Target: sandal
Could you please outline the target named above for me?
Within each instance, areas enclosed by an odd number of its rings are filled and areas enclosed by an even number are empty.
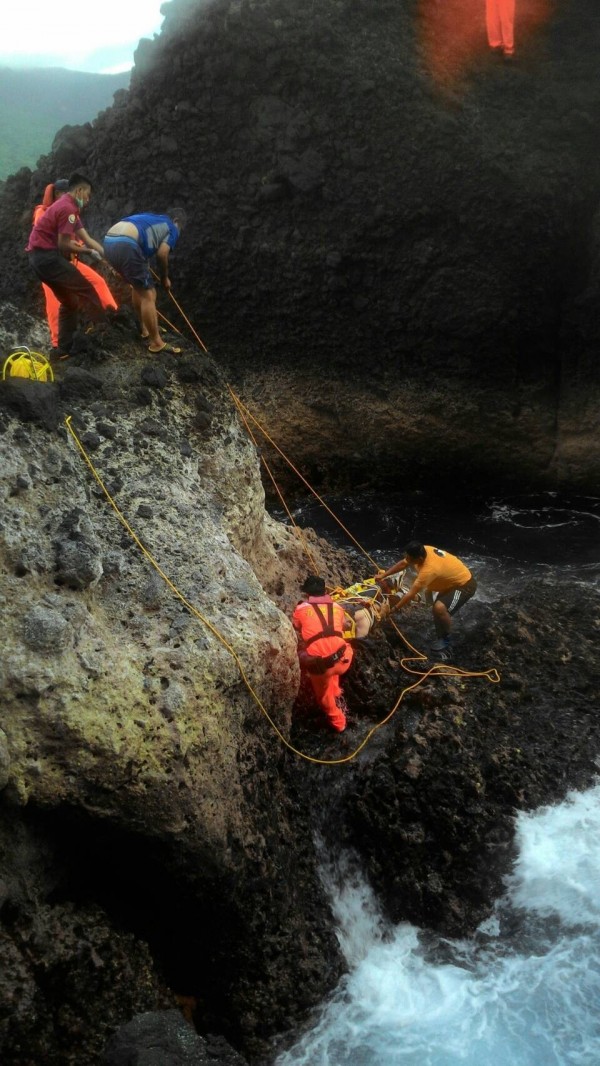
[[[152,349],[151,347],[147,347],[148,354],[160,354],[162,353],[178,355],[182,353],[182,349],[171,344],[166,343],[159,349]]]

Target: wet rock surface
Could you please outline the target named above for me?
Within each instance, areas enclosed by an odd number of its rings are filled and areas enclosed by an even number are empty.
[[[241,669],[285,736],[298,680],[295,637],[285,610],[294,599],[306,565],[294,534],[267,517],[255,452],[213,362],[189,347],[179,360],[141,355],[138,343],[117,329],[108,340],[55,367],[55,384],[21,381],[0,384],[2,522],[0,528],[4,630],[0,767],[3,818],[4,944],[12,961],[0,980],[2,1061],[74,1063],[95,1058],[105,1038],[135,1013],[173,1005],[174,993],[190,996],[201,1032],[221,1032],[252,1051],[333,985],[342,965],[315,865],[309,820],[281,775],[282,744],[242,680]],[[97,967],[104,977],[116,967],[132,993],[120,996],[118,988],[84,992]],[[37,416],[46,389],[55,396],[55,424]],[[13,387],[33,395],[27,411],[14,412]],[[156,382],[140,407],[136,387],[155,369]],[[62,923],[66,932],[55,960],[54,931]],[[331,567],[338,556],[323,544],[325,570]],[[299,940],[304,946],[296,967],[287,966]],[[49,876],[36,873],[42,846]],[[19,986],[22,1011],[10,1011]],[[201,430],[194,425],[199,409],[206,417]],[[75,1003],[79,980],[84,1002]]]
[[[598,23],[591,0],[577,0],[534,28],[514,71],[481,59],[483,28],[476,12],[477,48],[461,68],[447,42],[432,66],[441,5],[322,0],[174,1],[166,6],[165,34],[139,46],[132,89],[88,128],[64,130],[37,170],[10,177],[0,192],[2,344],[49,349],[15,223],[50,177],[77,168],[91,172],[96,194],[85,222],[97,236],[118,216],[182,202],[191,217],[173,262],[173,277],[187,312],[215,355],[206,355],[185,332],[182,356],[148,358],[125,310],[105,335],[78,336],[74,357],[56,365],[54,383],[0,381],[1,564],[4,652],[0,717],[0,1056],[10,1066],[99,1062],[149,1054],[148,1039],[164,1040],[164,1055],[268,1063],[274,1036],[299,1024],[336,983],[344,967],[319,873],[318,829],[332,855],[352,848],[391,919],[464,936],[487,914],[510,866],[514,811],[558,799],[594,778],[599,754],[596,595],[558,580],[530,585],[493,607],[476,600],[461,615],[454,660],[464,670],[499,670],[500,684],[452,674],[430,677],[405,697],[384,727],[401,691],[417,680],[406,646],[390,626],[360,647],[346,687],[352,715],[348,732],[333,738],[321,729],[299,686],[294,637],[288,618],[308,563],[299,539],[265,513],[259,464],[225,384],[230,381],[316,486],[412,484],[598,487]],[[357,579],[354,562],[307,534],[318,567],[333,585]],[[419,609],[400,616],[407,637],[418,649],[430,636],[430,618]],[[240,662],[269,720],[241,678]]]
[[[499,684],[478,677],[436,677],[406,696],[384,757],[366,767],[344,811],[348,837],[365,861],[378,892],[387,902],[392,920],[408,919],[450,936],[472,931],[489,912],[490,901],[499,896],[512,859],[513,813],[563,799],[569,790],[588,787],[597,776],[600,729],[593,698],[600,676],[594,649],[600,622],[600,607],[596,592],[573,588],[561,580],[527,585],[520,595],[491,608],[474,602],[460,629],[451,662],[466,671],[499,670]]]
[[[34,395],[47,388],[55,394],[56,424],[37,418],[37,400],[16,415],[9,388],[0,386],[3,515],[0,540],[5,614],[0,761],[2,836],[0,1033],[3,1061],[14,1064],[91,1062],[136,1015],[151,1016],[177,1056],[179,1026],[162,1025],[164,1011],[184,1009],[200,1040],[219,1033],[221,1062],[238,1053],[254,1064],[273,1060],[272,1038],[296,1026],[337,982],[344,967],[320,877],[316,831],[334,859],[342,847],[358,857],[388,916],[459,937],[472,930],[489,911],[510,867],[514,812],[556,799],[594,779],[600,747],[596,716],[598,603],[594,592],[557,580],[534,582],[494,606],[474,599],[457,621],[453,664],[465,671],[499,671],[500,681],[457,675],[451,666],[418,681],[435,663],[418,656],[433,634],[427,609],[411,609],[361,643],[345,687],[352,714],[344,736],[327,734],[299,685],[294,636],[288,619],[308,566],[300,538],[266,515],[256,455],[215,362],[189,347],[180,358],[143,356],[123,325],[101,344],[57,367],[55,384],[20,383]],[[331,585],[356,579],[356,561],[307,532],[306,541]],[[132,1054],[131,1029],[109,1046],[118,1054]],[[159,371],[160,385],[138,393],[148,369]],[[134,1045],[143,1049],[146,1022],[134,1021]],[[240,664],[265,712],[242,682]],[[192,1042],[192,1054],[210,1054],[206,1046]]]
[[[184,1019],[179,1011],[150,1012],[139,1015],[131,1022],[121,1028],[109,1041],[102,1057],[102,1066],[134,1066],[143,1062],[147,1066],[243,1066],[244,1060],[223,1042],[213,1039],[208,1041],[197,1035],[191,1025]]]

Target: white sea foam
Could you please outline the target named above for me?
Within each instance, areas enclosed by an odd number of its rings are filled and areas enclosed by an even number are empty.
[[[545,915],[557,914],[565,924],[573,926],[583,923],[600,924],[600,786],[587,792],[571,794],[563,804],[544,808],[519,820],[517,831],[519,857],[509,884],[511,899],[514,904]]]
[[[600,791],[600,786],[557,805],[518,818],[517,835],[520,853],[504,899],[473,941],[439,944],[437,953],[424,949],[418,929],[405,924],[386,934],[371,893],[357,883],[355,870],[349,886],[337,885],[335,906],[352,969],[325,1007],[315,1028],[293,1048],[278,1058],[278,1066],[537,1066],[598,1066],[600,1055],[600,851]],[[361,930],[360,949],[352,944],[353,913]]]

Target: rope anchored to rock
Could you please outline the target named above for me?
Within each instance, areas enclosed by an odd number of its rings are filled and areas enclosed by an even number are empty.
[[[430,676],[480,676],[494,682],[499,680],[496,670],[492,670],[474,674],[445,664],[436,664],[418,676],[418,680],[404,688],[393,707],[383,720],[371,728],[356,749],[349,753],[334,759],[319,758],[301,751],[288,741],[264,705],[249,679],[240,658],[235,649],[214,624],[194,606],[162,569],[157,560],[142,542],[113,498],[72,425],[72,415],[65,417],[65,425],[79,452],[121,524],[143,555],[174,595],[194,617],[204,625],[225,649],[235,662],[241,678],[250,695],[284,746],[295,755],[309,762],[322,765],[340,765],[352,761],[365,747],[373,735],[390,720],[407,693],[417,688]],[[416,652],[416,657],[421,658],[425,657]]]

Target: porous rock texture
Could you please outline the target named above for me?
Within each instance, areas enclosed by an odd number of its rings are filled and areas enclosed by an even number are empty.
[[[344,968],[319,870],[318,833],[333,864],[346,853],[357,855],[390,920],[408,919],[449,936],[470,933],[489,912],[510,866],[515,810],[551,801],[595,779],[600,742],[594,699],[599,680],[595,650],[600,619],[596,592],[557,580],[527,586],[516,601],[469,603],[453,664],[482,675],[469,679],[433,672],[390,713],[400,694],[434,663],[418,656],[432,627],[425,610],[408,611],[401,631],[386,626],[356,648],[356,661],[345,687],[353,713],[345,736],[328,737],[298,681],[295,640],[288,618],[308,563],[297,535],[265,514],[257,457],[214,360],[182,341],[182,355],[146,356],[124,309],[107,334],[79,342],[80,354],[56,365],[53,385],[12,379],[0,384],[2,610],[4,650],[1,667],[0,782],[1,885],[0,1045],[4,1062],[21,1066],[96,1062],[106,1043],[106,1063],[152,1062],[148,1042],[157,1039],[173,1061],[236,1063],[227,1039],[253,1063],[273,1062],[274,1038],[293,1029],[334,984]],[[313,562],[333,585],[356,578],[357,562],[306,532]],[[3,307],[3,319],[14,324],[4,343],[43,329],[15,308]],[[199,1044],[173,1013],[177,1003],[198,1029]]]
[[[96,184],[85,225],[98,237],[122,214],[183,204],[190,216],[173,268],[175,288],[192,320],[267,420],[283,447],[292,448],[312,479],[342,484],[371,475],[374,463],[380,480],[394,480],[399,458],[410,462],[423,483],[449,476],[464,487],[493,483],[513,487],[598,488],[598,240],[600,87],[596,59],[600,42],[596,0],[518,0],[517,58],[509,67],[488,53],[482,0],[318,0],[170,0],[160,37],[139,44],[130,88],[90,125],[63,129],[34,172],[24,169],[5,183],[0,201],[2,259],[14,267],[0,283],[5,298],[29,287],[17,218],[38,199],[48,178],[80,167]]]
[[[429,612],[418,607],[358,645],[345,688],[352,713],[344,736],[325,733],[298,675],[295,639],[288,619],[304,572],[315,564],[332,584],[351,582],[359,563],[307,531],[308,564],[300,537],[266,514],[258,460],[215,360],[182,341],[182,355],[146,356],[123,309],[107,334],[78,340],[79,355],[56,365],[54,384],[13,379],[0,383],[1,557],[4,643],[0,729],[0,1050],[10,1066],[91,1062],[153,1064],[153,1047],[171,1062],[267,1063],[339,977],[344,966],[327,897],[319,876],[323,841],[330,864],[346,870],[348,853],[363,867],[390,921],[407,919],[447,935],[465,935],[489,913],[511,863],[514,811],[563,797],[570,788],[589,785],[597,773],[600,736],[593,703],[599,680],[595,649],[600,621],[596,592],[556,580],[533,585],[493,606],[477,598],[464,611],[450,673],[436,669],[410,690],[435,663],[419,654],[430,636]],[[23,335],[33,342],[43,328],[14,307],[3,306],[5,347]],[[455,666],[480,676],[456,676]]]
[[[287,735],[298,682],[296,641],[287,613],[307,568],[295,536],[266,515],[256,454],[215,365],[202,353],[147,359],[139,340],[123,341],[116,326],[117,358],[96,345],[95,354],[58,365],[54,384],[12,379],[0,385],[2,500],[1,544],[3,629],[0,783],[2,787],[3,876],[6,948],[15,965],[1,971],[3,1062],[81,1062],[111,1029],[137,1011],[164,1006],[165,986],[203,998],[204,1025],[230,1028],[223,1012],[237,1018],[229,1032],[238,1040],[290,1024],[288,1005],[275,1022],[285,985],[299,1010],[322,995],[339,973],[340,958],[316,875],[310,833],[282,779],[284,748],[275,730]],[[101,907],[153,944],[162,965],[160,978],[151,966],[145,942],[128,949]],[[106,978],[117,966],[129,988],[124,996]],[[70,1025],[73,996],[84,1001],[82,1018]],[[82,1019],[93,1009],[101,1020],[90,1032]],[[70,991],[61,988],[68,959],[72,967]],[[288,947],[300,962],[294,978],[289,969]],[[29,335],[27,319],[17,315],[16,332]],[[205,993],[200,991],[197,965],[207,973]],[[311,885],[300,888],[303,864]],[[56,943],[54,926],[65,929]]]
[[[341,846],[356,851],[391,920],[406,918],[453,936],[472,931],[490,908],[510,865],[514,813],[587,785],[597,772],[597,596],[553,580],[491,607],[479,598],[465,608],[460,667],[500,672],[501,684],[436,676],[417,688],[356,759],[351,755],[414,679],[401,665],[407,647],[391,628],[359,648],[346,688],[354,719],[342,739],[316,731],[299,680],[289,613],[308,565],[298,539],[266,515],[256,456],[225,386],[231,382],[312,481],[328,486],[401,480],[410,488],[444,484],[597,489],[598,207],[597,11],[590,0],[555,6],[519,0],[522,35],[515,67],[492,65],[485,52],[481,4],[355,0],[171,0],[161,37],[138,47],[132,87],[91,125],[59,132],[51,155],[7,180],[0,191],[1,297],[2,344],[49,348],[46,328],[23,313],[41,307],[22,252],[28,224],[16,221],[37,200],[47,180],[76,168],[90,172],[96,186],[85,224],[95,236],[124,213],[182,203],[190,216],[173,260],[174,291],[213,355],[184,340],[182,358],[145,356],[124,314],[56,371],[56,383],[0,382],[3,642],[0,737],[0,937],[0,1053],[9,1066],[135,1061],[150,1066],[148,1042],[159,1040],[174,1060],[271,1062],[271,1038],[295,1026],[334,984],[343,968],[312,833],[317,828],[334,858]],[[358,578],[357,564],[308,533],[316,564],[333,584]],[[423,647],[431,621],[417,609],[402,620],[413,643]],[[196,1026],[200,1045],[171,1012],[176,1005]],[[64,420],[69,422],[107,490],[98,483]],[[453,38],[444,19],[476,30]],[[239,667],[273,720],[269,722],[244,683]],[[164,581],[147,552],[186,599]],[[120,524],[107,492],[132,529]]]

